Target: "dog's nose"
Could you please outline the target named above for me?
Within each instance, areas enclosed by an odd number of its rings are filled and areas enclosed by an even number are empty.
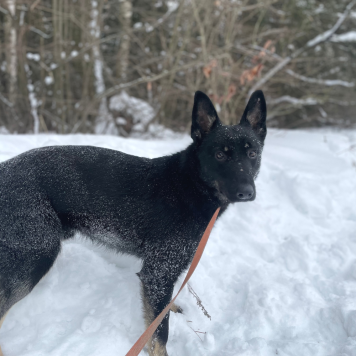
[[[237,193],[237,197],[242,200],[247,200],[252,198],[254,194],[254,188],[249,184],[243,184],[245,185],[240,185]]]

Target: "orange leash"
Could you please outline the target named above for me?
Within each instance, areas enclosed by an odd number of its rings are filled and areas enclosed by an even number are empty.
[[[181,287],[175,297],[171,301],[151,324],[141,336],[126,355],[127,356],[138,356],[141,351],[145,345],[152,336],[155,331],[167,313],[181,291],[189,280],[196,268],[199,262],[204,250],[212,229],[218,215],[220,208],[218,208],[211,219],[198,246],[197,250],[195,254],[190,267]]]

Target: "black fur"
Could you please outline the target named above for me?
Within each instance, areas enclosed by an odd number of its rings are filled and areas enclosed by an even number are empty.
[[[201,92],[196,92],[192,118],[192,137],[194,142],[184,150],[173,155],[152,159],[142,158],[103,148],[84,146],[49,147],[32,150],[0,164],[0,319],[14,303],[26,296],[51,267],[59,252],[61,240],[72,237],[76,231],[80,231],[94,241],[120,252],[134,255],[142,259],[143,265],[139,275],[141,281],[144,301],[153,314],[148,321],[159,314],[171,298],[174,284],[179,276],[189,265],[202,235],[216,208],[221,207],[220,216],[230,203],[255,199],[254,180],[258,175],[266,129],[266,105],[262,91],[257,91],[252,95],[239,125],[223,126],[209,98]],[[168,336],[168,315],[161,324],[155,336],[164,349]]]

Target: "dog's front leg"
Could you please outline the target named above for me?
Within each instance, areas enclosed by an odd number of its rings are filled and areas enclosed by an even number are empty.
[[[162,271],[157,271],[145,263],[140,273],[138,274],[141,281],[141,292],[143,304],[144,316],[146,328],[150,325],[171,300],[174,284],[171,279],[166,276]],[[168,356],[166,349],[166,344],[168,339],[169,325],[169,311],[160,324],[152,337],[147,344],[149,356]]]

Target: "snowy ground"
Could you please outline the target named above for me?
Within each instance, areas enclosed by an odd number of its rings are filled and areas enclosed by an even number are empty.
[[[191,280],[191,285],[200,298],[211,317],[211,322],[199,309],[193,296],[185,289],[177,300],[186,314],[171,316],[168,350],[170,356],[276,356],[351,356],[356,354],[356,131],[336,133],[330,132],[269,131],[261,171],[257,184],[257,198],[254,202],[237,204],[230,207],[214,228],[201,262]],[[63,251],[49,274],[39,283],[31,294],[11,309],[0,332],[0,340],[5,356],[65,355],[70,356],[123,356],[144,330],[139,297],[139,281],[135,274],[140,268],[140,261],[92,246],[88,241],[78,238],[64,244]],[[0,162],[34,147],[62,144],[86,144],[112,148],[141,156],[156,157],[162,152],[168,154],[185,147],[190,141],[188,137],[179,140],[145,141],[99,136],[6,136],[0,136]]]

